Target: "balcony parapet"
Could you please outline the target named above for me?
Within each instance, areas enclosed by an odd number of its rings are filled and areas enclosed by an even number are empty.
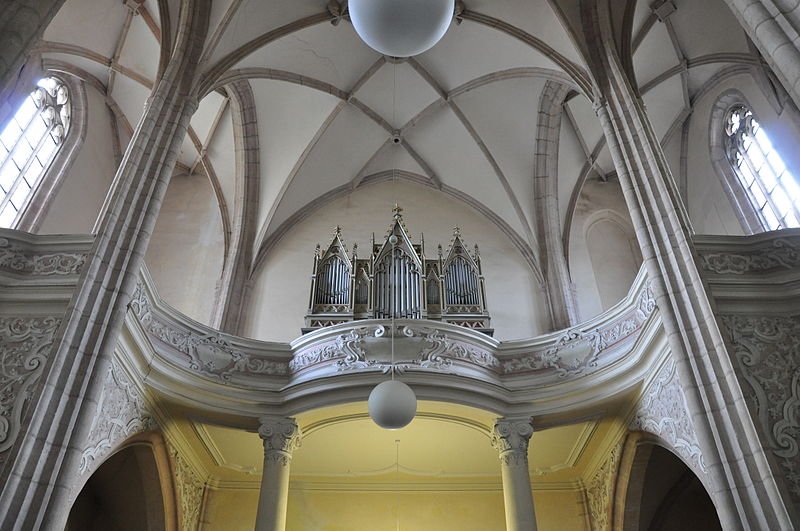
[[[615,307],[577,327],[525,340],[499,341],[474,330],[442,322],[423,320],[362,320],[323,328],[288,343],[263,342],[225,334],[189,319],[160,300],[145,270],[130,305],[128,327],[140,349],[148,352],[149,384],[167,394],[224,407],[225,397],[236,397],[237,408],[269,404],[304,409],[315,395],[340,395],[334,400],[365,399],[369,388],[384,377],[391,367],[391,335],[395,336],[394,366],[397,372],[417,389],[421,399],[442,399],[444,394],[460,393],[485,395],[482,405],[499,409],[538,398],[550,400],[568,393],[578,383],[588,393],[597,383],[615,380],[619,388],[634,385],[643,371],[636,372],[636,363],[645,353],[657,330],[655,301],[644,272],[640,272],[628,296]],[[305,405],[288,406],[294,400]],[[627,371],[629,376],[616,378]]]
[[[9,315],[27,315],[46,314],[57,315],[63,313],[72,295],[86,261],[94,240],[93,235],[38,235],[7,229],[0,229],[0,314]]]
[[[711,295],[717,305],[719,313],[725,314],[758,313],[774,314],[779,313],[798,313],[797,301],[800,297],[800,229],[790,229],[742,237],[722,236],[698,236],[694,238],[698,262]]]

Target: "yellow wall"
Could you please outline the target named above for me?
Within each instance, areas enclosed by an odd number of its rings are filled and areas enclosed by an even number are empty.
[[[287,531],[396,531],[398,510],[400,517],[400,530],[407,531],[503,531],[505,527],[502,491],[455,492],[369,492],[304,490],[292,489],[289,501]],[[209,490],[201,530],[237,531],[252,530],[254,525],[258,494],[257,490],[227,490]],[[582,531],[587,529],[581,493],[577,491],[562,491],[542,490],[536,492],[534,497],[536,508],[539,531]]]

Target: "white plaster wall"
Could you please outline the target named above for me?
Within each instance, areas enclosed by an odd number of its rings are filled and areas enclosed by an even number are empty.
[[[170,305],[197,321],[208,324],[213,306],[216,288],[222,269],[224,257],[224,240],[217,202],[208,179],[202,175],[184,176],[173,177],[167,191],[145,259],[149,271],[154,280],[159,295]]]
[[[722,186],[720,177],[712,165],[709,146],[710,138],[709,131],[711,110],[721,94],[731,89],[736,89],[744,95],[774,144],[795,176],[800,175],[800,151],[796,149],[800,138],[800,125],[787,109],[779,116],[765,97],[760,87],[749,74],[741,74],[727,80],[717,86],[696,104],[691,120],[688,154],[688,211],[695,230],[698,234],[742,235],[743,231],[733,207]]]
[[[86,137],[77,154],[68,174],[64,178],[40,228],[40,233],[51,234],[90,233],[93,227],[114,177],[117,167],[113,150],[110,112],[102,96],[91,86],[85,84],[87,99],[87,126]]]
[[[243,331],[244,335],[258,339],[278,341],[288,341],[298,337],[307,311],[314,249],[318,242],[324,247],[329,245],[335,225],[341,225],[345,242],[351,252],[353,243],[358,243],[360,256],[365,257],[370,251],[372,232],[381,242],[391,223],[393,203],[398,202],[404,210],[404,219],[414,241],[419,242],[420,234],[424,232],[427,258],[436,258],[437,244],[441,243],[446,250],[451,238],[453,226],[460,226],[467,245],[471,248],[476,243],[480,246],[483,269],[486,281],[487,304],[498,339],[516,339],[534,336],[546,330],[546,313],[541,306],[544,297],[531,269],[514,245],[497,227],[478,212],[445,194],[423,186],[405,182],[390,182],[365,186],[324,206],[289,231],[272,250],[254,277],[254,285]]]
[[[619,182],[615,180],[604,183],[596,179],[589,179],[584,185],[575,210],[569,244],[569,263],[572,280],[575,286],[578,305],[581,320],[586,320],[609,308],[621,300],[629,291],[641,265],[641,259],[630,219]]]

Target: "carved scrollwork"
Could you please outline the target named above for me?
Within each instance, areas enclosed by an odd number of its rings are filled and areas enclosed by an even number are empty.
[[[790,317],[775,316],[761,317],[731,315],[720,318],[731,341],[736,359],[736,369],[748,404],[761,425],[766,436],[765,446],[769,447],[781,469],[794,502],[800,505],[800,392],[800,316]]]
[[[450,370],[454,361],[465,362],[497,373],[500,368],[500,362],[492,353],[484,349],[458,341],[454,340],[442,331],[427,327],[419,326],[404,326],[402,333],[408,337],[417,337],[423,339],[425,345],[418,358],[408,363],[409,367],[417,367],[442,371]]]
[[[336,337],[330,341],[311,349],[298,352],[289,363],[289,368],[293,373],[328,361],[337,360],[336,365],[339,371],[362,369],[375,365],[375,363],[366,359],[366,353],[363,347],[364,339],[368,337],[382,337],[385,332],[384,327],[379,325],[358,327]]]
[[[133,384],[115,357],[111,362],[92,423],[89,435],[81,457],[79,472],[83,474],[90,470],[92,465],[113,450],[116,445],[135,434],[142,433],[156,428],[156,422],[138,388]]]
[[[260,426],[258,432],[263,441],[266,460],[271,463],[288,466],[294,450],[300,447],[302,438],[302,434],[300,429],[295,420],[291,418],[268,416],[260,417]]]
[[[629,426],[631,430],[640,430],[654,434],[670,445],[675,452],[679,455],[699,473],[706,473],[706,468],[693,424],[687,408],[675,361],[670,359],[660,371],[644,395]]]
[[[761,273],[778,269],[791,269],[800,267],[800,247],[796,242],[786,239],[776,239],[771,242],[771,247],[757,249],[747,253],[735,253],[725,252],[705,253],[700,256],[700,263],[703,270],[717,274],[730,274],[741,275],[749,273]]]
[[[519,419],[505,418],[496,421],[491,434],[491,442],[493,447],[499,452],[501,461],[506,465],[511,466],[527,466],[528,460],[527,454],[530,439],[534,431],[532,423],[530,418]]]
[[[593,531],[608,531],[611,527],[611,505],[613,501],[615,485],[623,446],[618,445],[611,452],[607,458],[592,477],[587,486],[586,490]]]
[[[656,304],[649,282],[638,298],[635,308],[607,325],[594,330],[584,331],[577,329],[567,330],[556,340],[555,344],[545,350],[504,360],[502,364],[502,372],[507,375],[543,371],[554,371],[561,378],[586,374],[598,366],[600,355],[606,350],[640,331],[643,325],[655,310]]]
[[[198,529],[201,513],[205,484],[192,467],[174,446],[168,444],[168,450],[173,463],[175,484],[180,506],[180,527],[182,531],[193,531]]]
[[[0,463],[3,459],[2,454],[12,447],[18,437],[21,427],[21,419],[29,402],[36,393],[36,388],[47,362],[52,349],[55,334],[61,322],[57,317],[41,317],[39,318],[0,318]]]
[[[0,269],[15,273],[44,276],[59,275],[78,275],[85,264],[87,257],[87,253],[57,253],[35,254],[19,246],[15,246],[6,238],[0,238]]]
[[[288,374],[289,368],[286,362],[254,356],[234,347],[219,333],[200,335],[187,331],[177,329],[158,318],[154,313],[144,288],[141,283],[136,288],[129,306],[131,310],[139,319],[146,331],[160,341],[174,348],[188,357],[189,368],[204,375],[214,377],[228,383],[235,374],[281,376]]]
[[[503,363],[503,373],[508,374],[548,370],[553,370],[562,378],[567,376],[578,375],[597,365],[597,359],[600,352],[600,334],[596,331],[586,333],[576,330],[568,330],[558,339],[554,345],[543,351],[527,356],[508,360]]]

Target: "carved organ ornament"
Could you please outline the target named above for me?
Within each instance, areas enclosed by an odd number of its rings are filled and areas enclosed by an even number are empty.
[[[324,252],[318,244],[314,257],[309,306],[303,333],[332,325],[364,319],[427,319],[459,325],[491,335],[490,317],[486,307],[485,288],[478,245],[471,254],[466,248],[459,228],[454,229],[453,237],[446,252],[438,245],[438,258],[428,260],[425,255],[424,236],[419,244],[413,243],[402,218],[402,209],[396,205],[393,211],[393,221],[382,243],[377,243],[373,234],[372,250],[368,258],[359,258],[355,244],[350,255],[342,239],[341,229],[337,226],[330,244]]]

